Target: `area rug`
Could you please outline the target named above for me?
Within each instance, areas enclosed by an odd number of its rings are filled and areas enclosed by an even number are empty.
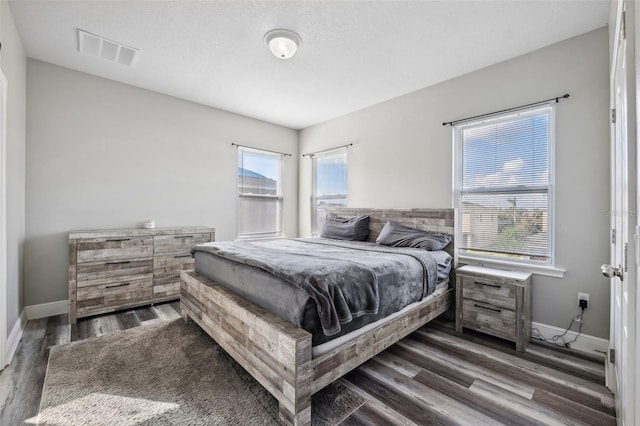
[[[51,348],[37,424],[62,426],[71,425],[279,425],[277,401],[203,331],[195,323],[179,320],[135,328],[129,330]],[[317,425],[336,425],[365,403],[364,399],[337,382],[314,395],[312,401],[312,424]]]

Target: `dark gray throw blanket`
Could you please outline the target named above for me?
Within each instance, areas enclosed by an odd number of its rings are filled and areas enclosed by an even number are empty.
[[[323,332],[326,336],[331,336],[340,332],[341,326],[364,314],[377,314],[379,305],[378,288],[378,274],[380,268],[375,259],[382,253],[414,258],[422,265],[424,278],[423,297],[433,292],[437,283],[437,264],[430,252],[423,250],[408,248],[384,247],[371,243],[340,241],[317,238],[298,239],[261,242],[250,242],[238,241],[207,243],[196,246],[191,252],[202,251],[227,259],[259,268],[270,273],[307,293],[316,303]]]

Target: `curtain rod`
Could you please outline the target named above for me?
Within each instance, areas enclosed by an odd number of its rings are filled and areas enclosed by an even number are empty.
[[[235,143],[231,143],[232,146],[241,147],[252,149],[260,151],[264,151],[268,152],[282,155],[287,156],[291,156],[292,154],[275,151],[259,148],[252,147],[244,145],[237,144]]]
[[[350,143],[348,144],[336,147],[323,150],[311,153],[304,154],[301,156],[309,156],[311,157],[320,153],[322,153],[330,151],[341,148],[347,148],[353,145],[353,143]]]
[[[471,120],[478,118],[486,117],[506,112],[524,109],[525,108],[544,104],[554,100],[557,104],[560,99],[566,99],[570,97],[569,93],[564,95],[532,103],[516,107],[506,109],[489,113],[479,115],[475,116],[442,123],[443,127],[448,125],[452,126],[459,123]]]

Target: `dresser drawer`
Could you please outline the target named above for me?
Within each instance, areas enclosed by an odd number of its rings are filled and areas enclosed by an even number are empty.
[[[77,259],[78,263],[102,261],[115,260],[124,260],[136,258],[153,257],[153,237],[148,236],[146,237],[101,238],[89,239],[79,239],[77,243]]]
[[[515,311],[498,307],[491,304],[469,299],[463,299],[462,310],[462,326],[484,332],[507,339],[514,340],[516,336],[516,315]]]
[[[77,286],[82,287],[113,283],[125,282],[134,279],[151,277],[153,272],[153,258],[147,258],[145,259],[121,260],[85,263],[82,263],[77,266]]]
[[[192,254],[178,254],[176,255],[163,255],[154,257],[153,262],[153,271],[155,276],[174,275],[178,275],[178,281],[181,270],[193,270],[195,262],[191,255]]]
[[[194,271],[195,262],[190,254],[180,254],[178,255],[162,255],[154,257],[154,298],[166,298],[172,296],[178,297],[180,293],[180,275],[181,271]]]
[[[179,298],[180,294],[180,289],[181,283],[179,279],[177,280],[172,280],[164,283],[160,283],[156,282],[153,287],[153,295],[154,299],[176,297],[174,298]]]
[[[205,243],[210,241],[210,233],[193,233],[195,234],[175,235],[170,235],[154,236],[154,252],[156,255],[160,254],[179,253],[186,254],[190,253],[191,248],[198,244]]]
[[[463,283],[463,293],[462,297],[466,299],[471,299],[482,302],[485,302],[495,306],[512,310],[516,310],[516,301],[517,289],[515,285],[503,283],[489,279],[484,278],[468,277],[462,277]]]
[[[150,302],[153,295],[153,278],[150,276],[124,282],[112,283],[80,288],[77,289],[77,310],[78,314],[83,316],[104,311],[114,310],[120,306],[140,302],[146,301]]]

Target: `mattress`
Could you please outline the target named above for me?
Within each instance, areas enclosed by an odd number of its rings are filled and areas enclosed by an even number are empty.
[[[311,333],[313,346],[322,344],[350,333],[366,325],[377,321],[403,309],[407,306],[423,299],[426,295],[424,281],[425,269],[421,262],[406,254],[406,250],[418,250],[423,257],[424,251],[417,249],[403,249],[393,253],[379,252],[380,247],[372,243],[350,243],[352,249],[345,244],[335,242],[340,247],[335,250],[355,250],[352,255],[362,261],[362,252],[366,252],[365,261],[370,263],[370,267],[376,270],[377,278],[377,294],[379,301],[377,312],[360,315],[341,325],[340,330],[330,335],[325,334],[321,326],[316,302],[309,293],[266,270],[196,248],[194,254],[196,272],[213,280],[253,303]],[[447,281],[451,265],[451,255],[442,251],[428,254],[437,262],[437,282]],[[302,242],[332,245],[334,240],[317,239],[297,239]],[[312,251],[317,244],[305,244],[305,251]],[[389,268],[389,263],[402,264],[401,268]],[[351,252],[345,251],[344,257],[348,259]],[[209,243],[208,245],[221,245],[224,243]]]

